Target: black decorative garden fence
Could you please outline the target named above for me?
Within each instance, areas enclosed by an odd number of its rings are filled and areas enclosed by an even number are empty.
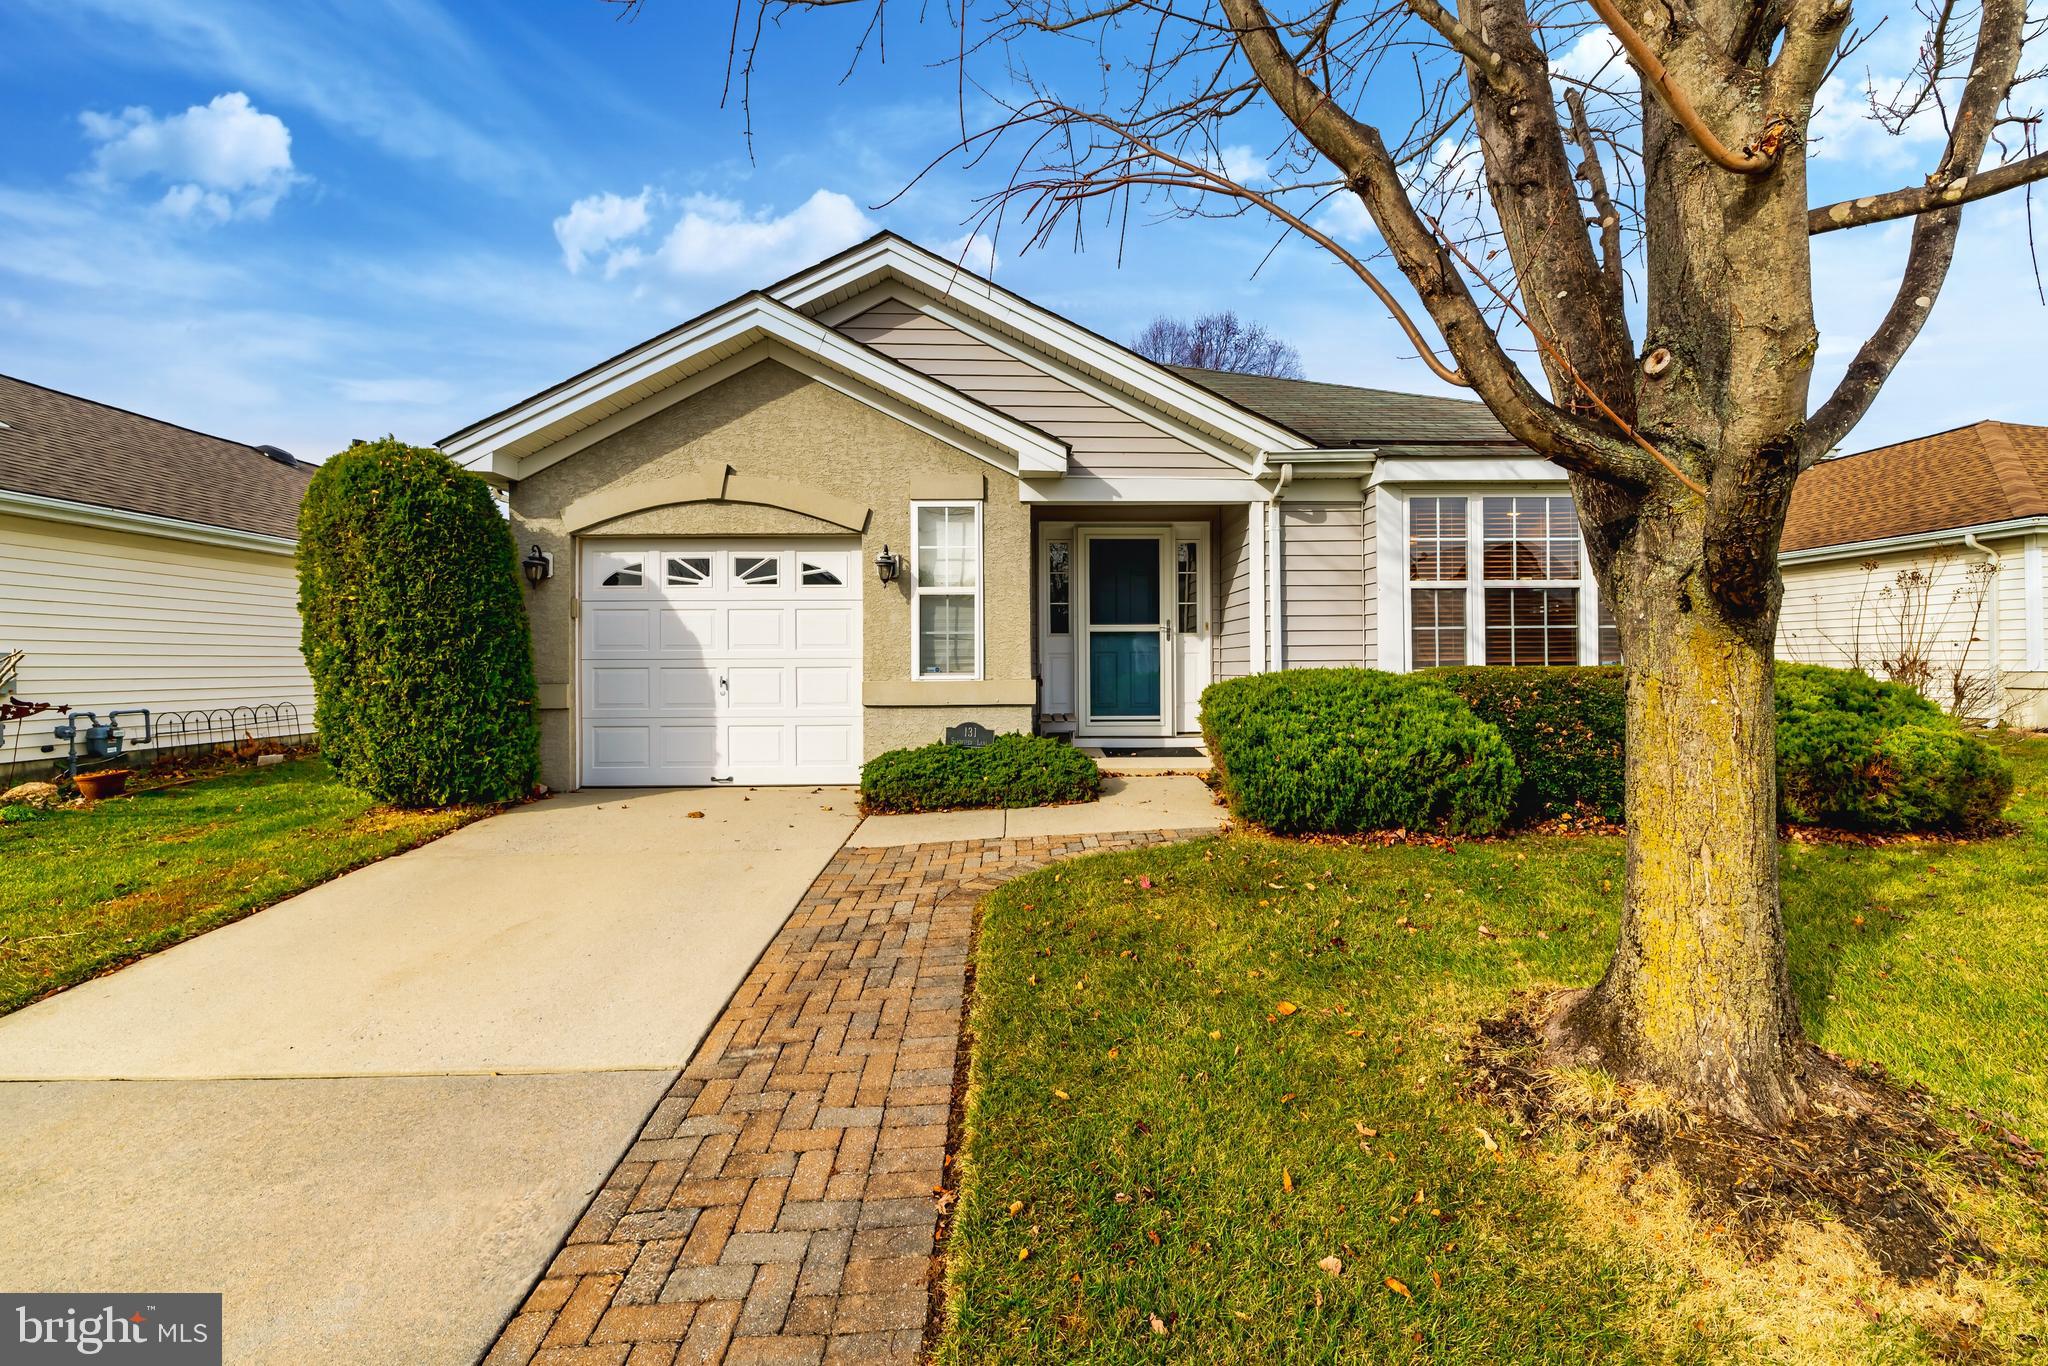
[[[310,732],[294,703],[282,702],[176,711],[158,711],[153,714],[154,734],[152,748],[160,754],[196,753],[225,747],[242,748],[261,745],[265,742],[290,743],[309,738]]]

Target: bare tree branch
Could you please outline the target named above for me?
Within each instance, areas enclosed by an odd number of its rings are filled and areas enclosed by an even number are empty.
[[[1710,129],[1688,96],[1675,83],[1659,57],[1610,0],[1586,0],[1624,47],[1645,82],[1674,120],[1711,161],[1729,171],[1756,176],[1772,170],[1787,129],[1782,120],[1774,120],[1739,150],[1732,150]]]
[[[1552,405],[1539,394],[1505,351],[1433,232],[1420,220],[1377,129],[1354,119],[1306,74],[1280,39],[1278,27],[1259,0],[1220,0],[1248,62],[1275,104],[1312,145],[1340,169],[1367,208],[1401,268],[1435,320],[1464,375],[1513,436],[1565,467],[1626,484],[1647,487],[1657,476],[1659,467],[1642,453]]]
[[[1504,90],[1519,89],[1519,83],[1502,55],[1487,45],[1483,38],[1433,0],[1405,0],[1410,9],[1441,36],[1482,74],[1484,79]]]
[[[1961,221],[1961,203],[1955,201],[1924,211],[1916,218],[1910,248],[1898,291],[1880,324],[1859,350],[1831,396],[1809,417],[1802,440],[1801,468],[1810,467],[1835,447],[1866,411],[1929,317],[1952,262]],[[2011,90],[2021,54],[2027,20],[2024,0],[1984,0],[1971,72],[1960,98],[1948,146],[1929,186],[1950,186],[1968,179],[1978,166],[1996,121],[1998,109]]]
[[[1926,185],[1905,188],[1880,195],[1862,197],[1812,209],[1809,216],[1809,234],[1817,234],[1923,214],[1938,209],[1954,207],[2048,178],[2048,151],[1944,182],[1931,178]]]

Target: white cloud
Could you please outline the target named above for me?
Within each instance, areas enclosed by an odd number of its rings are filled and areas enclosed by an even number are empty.
[[[964,269],[986,276],[993,276],[998,263],[994,240],[986,234],[978,231],[971,231],[936,247],[937,253],[949,261],[957,262]]]
[[[1633,73],[1624,57],[1619,40],[1606,27],[1596,27],[1585,32],[1562,54],[1550,60],[1550,68],[1553,73],[1583,82],[1627,88],[1633,85]]]
[[[552,225],[568,271],[574,274],[601,260],[605,279],[625,275],[645,283],[715,283],[730,289],[756,288],[870,235],[876,227],[845,194],[820,188],[788,213],[752,207],[736,199],[702,192],[676,199],[648,187],[632,197],[606,192],[579,199]],[[993,265],[993,245],[976,233],[955,240],[953,250],[967,252],[966,264],[977,271]],[[647,248],[636,242],[672,206],[678,215],[658,244]]]
[[[587,259],[603,254],[607,259],[607,276],[639,260],[637,248],[618,249],[617,245],[643,232],[648,224],[651,189],[646,188],[631,198],[608,192],[576,200],[566,214],[553,220],[554,234],[562,249],[565,265],[572,274],[579,272]]]
[[[1212,167],[1237,184],[1249,188],[1254,188],[1271,182],[1271,173],[1266,159],[1247,145],[1233,144],[1222,148],[1211,162]]]
[[[1357,241],[1375,236],[1377,228],[1360,198],[1349,190],[1341,190],[1329,198],[1313,219],[1315,226],[1341,241]]]
[[[795,209],[778,216],[768,209],[750,210],[738,201],[700,193],[684,199],[680,218],[650,260],[671,276],[684,279],[722,277],[741,287],[753,288],[822,258],[874,232],[874,226],[848,196],[821,188]]]
[[[1882,168],[1934,163],[1927,153],[1947,140],[1934,101],[1927,101],[1907,122],[1899,134],[1893,135],[1870,116],[1871,93],[1875,91],[1881,103],[1899,89],[1899,79],[1866,74],[1853,84],[1839,73],[1826,79],[1816,97],[1816,110],[1808,124],[1808,158]]]
[[[383,379],[341,379],[336,381],[335,390],[347,403],[380,406],[436,407],[450,403],[460,397],[453,386],[443,380],[428,378],[387,378]]]
[[[298,179],[291,158],[291,134],[281,118],[259,111],[242,91],[219,94],[211,102],[160,118],[144,106],[131,106],[115,116],[87,110],[78,117],[86,135],[96,143],[90,177],[102,185],[153,179],[168,185],[159,206],[172,217],[217,223],[233,217],[264,218]]]

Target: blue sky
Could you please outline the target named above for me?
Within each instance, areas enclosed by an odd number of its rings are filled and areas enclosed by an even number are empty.
[[[843,81],[856,16],[804,19],[772,34],[755,97],[755,157],[748,158],[738,107],[719,108],[729,10],[702,0],[655,0],[631,23],[597,0],[515,0],[443,5],[427,0],[292,0],[7,0],[0,28],[0,371],[250,442],[275,442],[311,459],[384,431],[427,442],[711,305],[886,226],[938,248],[957,244],[997,169],[948,167],[881,208],[958,128],[952,74],[930,64],[951,39],[896,20],[885,66],[870,59]],[[1436,388],[1376,303],[1309,245],[1285,247],[1253,277],[1275,234],[1252,221],[1135,222],[1120,258],[1109,233],[1031,253],[1007,235],[993,245],[999,281],[1110,336],[1127,338],[1155,314],[1233,307],[1297,343],[1313,378],[1423,391]],[[1960,259],[1926,333],[1849,445],[1863,447],[1989,417],[2048,423],[2039,344],[2048,316],[2035,297],[2019,202],[2010,196],[1969,211]],[[1829,235],[1815,246],[1822,335],[1819,383],[1828,385],[1889,298],[1906,242],[1904,224]],[[1816,198],[1875,192],[1915,182],[1933,162],[1933,130],[1892,141],[1850,118],[1855,91],[1842,85],[1813,172]],[[1902,70],[1913,49],[1909,25],[1894,23],[1843,77]],[[1369,248],[1352,214],[1327,220]]]

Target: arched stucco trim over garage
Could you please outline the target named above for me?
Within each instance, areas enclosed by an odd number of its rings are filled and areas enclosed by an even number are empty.
[[[864,532],[871,513],[870,507],[798,482],[738,474],[725,464],[683,475],[629,483],[595,491],[571,502],[562,513],[565,532],[572,534],[633,513],[676,504],[716,501],[748,503],[780,508],[810,516],[856,533]]]

